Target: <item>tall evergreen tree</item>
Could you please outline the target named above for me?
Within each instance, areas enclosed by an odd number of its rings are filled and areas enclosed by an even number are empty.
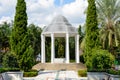
[[[88,6],[87,13],[86,26],[86,30],[85,34],[86,32],[85,39],[85,52],[84,56],[87,67],[90,67],[91,66],[90,62],[90,58],[92,54],[92,50],[94,47],[98,47],[98,41],[99,43],[98,36],[99,33],[98,32],[97,22],[97,18],[96,9],[95,0],[88,0]]]
[[[30,52],[33,50],[31,50],[29,38],[27,32],[27,17],[26,8],[26,4],[24,0],[17,0],[16,13],[15,15],[14,26],[12,30],[11,41],[11,48],[12,52],[13,52],[17,55],[19,66],[21,69],[26,70],[27,68],[27,71],[29,67],[29,70],[32,66],[32,65],[24,65],[27,64],[29,62],[31,62],[31,59],[33,62],[33,53]],[[27,59],[24,58],[26,57]],[[32,64],[34,62],[31,63]]]

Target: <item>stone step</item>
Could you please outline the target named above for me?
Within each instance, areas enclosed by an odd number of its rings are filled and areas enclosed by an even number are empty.
[[[80,63],[68,63],[70,64],[62,63],[39,63],[35,65],[31,68],[37,70],[45,69],[43,70],[62,70],[60,69],[65,70],[72,70],[77,71],[81,69],[86,69],[86,66],[84,64]]]

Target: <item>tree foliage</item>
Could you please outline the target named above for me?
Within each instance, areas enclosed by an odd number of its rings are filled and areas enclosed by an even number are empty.
[[[30,70],[33,65],[34,65],[34,60],[35,62],[33,55],[34,57],[33,53],[34,51],[32,47],[30,46],[29,46],[24,53],[24,55],[22,55],[21,59],[19,61],[19,65],[22,70],[26,71]]]
[[[85,39],[85,54],[84,54],[86,65],[90,65],[88,64],[90,60],[90,57],[92,54],[91,50],[95,47],[98,47],[99,42],[98,35],[99,35],[98,31],[97,22],[97,18],[96,9],[95,0],[88,0],[88,6],[87,13],[86,26],[86,30],[85,34],[86,32]]]
[[[56,38],[55,41],[56,54],[56,56],[57,58],[61,58],[65,57],[65,39],[63,38]]]
[[[114,56],[106,50],[98,49],[93,49],[92,52],[93,54],[91,58],[92,60],[91,66],[92,64],[92,69],[103,69],[101,70],[106,69],[107,69],[111,68],[113,63],[114,63]]]
[[[30,43],[32,47],[34,50],[34,58],[36,58],[36,57],[41,51],[41,37],[40,37],[42,30],[40,27],[33,25],[35,24],[30,24],[28,27],[28,33],[30,41]]]
[[[17,44],[20,44],[26,34],[27,30],[27,17],[26,8],[26,4],[24,0],[19,0],[17,1],[16,12],[15,16],[14,20],[15,18],[14,22],[14,26],[12,30],[11,43],[11,48],[15,53],[19,55],[21,53],[17,53],[19,52],[19,49],[16,47],[20,45]]]
[[[79,41],[81,51],[82,50],[84,50],[85,44],[85,33],[83,28],[81,28],[86,26],[83,26],[79,25],[78,30],[78,32],[80,36]]]
[[[6,68],[18,68],[18,64],[16,55],[10,52],[7,52],[2,59],[3,59],[3,61],[2,66]]]
[[[4,23],[0,25],[0,49],[2,52],[6,52],[9,51],[10,47],[9,40],[10,40],[11,28],[11,23],[4,22]]]
[[[16,13],[15,15],[14,26],[12,30],[11,41],[11,46],[12,52],[16,54],[17,56],[18,61],[19,65],[19,66],[21,69],[27,71],[25,70],[31,69],[32,66],[34,62],[33,57],[33,51],[31,47],[30,46],[30,42],[27,31],[27,17],[26,8],[26,4],[24,0],[17,0]]]
[[[97,9],[98,19],[99,23],[98,21],[100,28],[100,38],[102,45],[103,49],[112,49],[114,47],[118,46],[120,42],[119,43],[120,39],[120,31],[119,33],[120,29],[120,25],[117,24],[119,24],[120,14],[120,0],[96,0]]]

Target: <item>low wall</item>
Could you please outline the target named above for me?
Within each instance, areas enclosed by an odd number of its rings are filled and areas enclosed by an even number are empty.
[[[107,80],[108,77],[107,77],[105,72],[87,72],[88,80]]]
[[[4,72],[6,73],[2,73],[3,80],[23,80],[23,72]]]
[[[103,72],[89,72],[87,73],[88,79],[89,80],[120,80],[120,75],[113,75]]]
[[[115,75],[107,74],[109,80],[120,80],[120,75]]]

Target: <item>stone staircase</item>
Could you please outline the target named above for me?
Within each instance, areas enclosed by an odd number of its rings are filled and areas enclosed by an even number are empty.
[[[81,69],[86,69],[86,66],[84,64],[80,63],[68,63],[70,64],[62,63],[39,63],[35,65],[31,68],[37,70],[72,70],[77,71]]]

